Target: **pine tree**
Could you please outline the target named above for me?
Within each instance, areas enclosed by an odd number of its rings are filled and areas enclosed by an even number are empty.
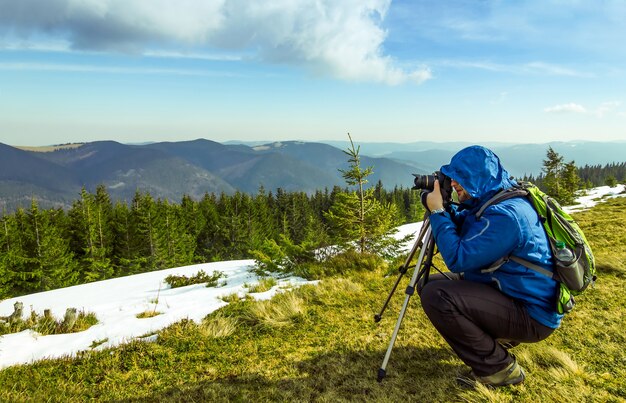
[[[215,195],[207,193],[199,203],[198,207],[200,216],[203,224],[197,237],[197,253],[202,260],[207,261],[213,261],[222,260],[228,256],[224,251],[224,243],[221,226],[221,221],[217,206],[217,200]]]
[[[158,200],[156,204],[154,226],[154,264],[155,268],[160,269],[175,267],[192,264],[195,250],[195,241],[192,234],[188,234],[185,230],[185,226],[182,219],[182,207],[170,204],[167,200]]]
[[[184,195],[181,201],[180,208],[180,214],[181,224],[184,229],[184,233],[190,235],[194,245],[194,252],[193,261],[198,261],[197,254],[200,253],[200,246],[198,240],[203,228],[206,224],[206,220],[200,211],[200,203],[196,202],[189,195]]]
[[[63,233],[59,223],[63,219],[64,213],[61,209],[50,209],[42,212],[42,216],[40,232],[40,252],[37,257],[44,276],[44,284],[42,284],[42,290],[49,290],[74,285],[79,283],[79,279],[76,262],[73,255],[70,250],[68,239]]]
[[[7,252],[3,256],[7,274],[7,292],[11,295],[19,295],[26,294],[38,291],[38,279],[34,269],[34,261],[33,257],[34,251],[31,233],[27,215],[24,209],[20,207],[16,210],[12,216],[7,217],[4,221],[4,226],[5,236],[3,248],[7,247]]]
[[[27,255],[25,247],[25,226],[26,216],[23,209],[19,208],[13,215],[4,215],[1,221],[2,226],[0,240],[0,276],[0,297],[9,297],[22,294],[26,291],[31,291],[34,287],[29,286],[31,277],[29,273],[31,262]]]
[[[5,211],[0,219],[0,299],[4,299],[9,295],[10,277],[10,273],[9,269],[10,265],[8,256],[11,251],[11,243],[8,234],[8,218]]]
[[[574,199],[575,193],[580,187],[580,179],[578,175],[578,169],[575,165],[574,160],[564,165],[563,158],[555,151],[550,146],[547,152],[547,158],[543,163],[543,171],[545,174],[542,181],[539,181],[547,194],[555,198],[560,203],[565,205],[573,203]]]
[[[112,223],[113,215],[113,205],[104,185],[99,185],[96,189],[95,199],[96,215],[97,239],[98,246],[104,250],[107,258],[112,257],[113,233]]]
[[[615,177],[612,175],[610,175],[606,178],[605,183],[606,185],[610,187],[614,187],[617,185],[617,181]]]
[[[72,248],[80,261],[82,281],[89,282],[103,280],[113,276],[114,270],[111,260],[112,250],[112,236],[111,223],[112,209],[109,197],[104,187],[99,185],[96,195],[92,195],[83,186],[80,199],[75,202],[69,213],[70,217],[70,229]]]
[[[272,216],[270,202],[271,198],[265,191],[265,189],[261,186],[258,191],[252,202],[252,211],[253,215],[251,225],[253,226],[249,236],[250,238],[250,248],[255,249],[259,248],[265,240],[277,237],[277,234]]]
[[[572,161],[564,165],[562,181],[563,185],[561,197],[560,202],[566,205],[573,204],[576,191],[578,191],[580,187],[580,179],[577,173],[577,168],[574,161]]]
[[[547,159],[543,161],[543,171],[545,175],[544,178],[543,183],[546,193],[558,200],[560,200],[562,191],[562,185],[561,180],[563,168],[563,157],[556,152],[550,146],[547,152]]]
[[[76,284],[77,278],[73,256],[70,252],[68,242],[55,224],[55,216],[63,213],[59,210],[40,211],[37,202],[33,199],[31,203],[31,207],[26,213],[26,225],[28,246],[26,251],[30,265],[28,286],[25,292],[38,291],[43,291],[70,285]]]
[[[276,191],[274,210],[275,224],[278,229],[279,233],[288,236],[290,231],[289,225],[289,221],[287,216],[287,212],[289,204],[288,194],[285,190],[279,187]]]
[[[144,196],[137,190],[132,202],[129,219],[130,244],[131,261],[136,269],[140,269],[154,270],[156,258],[156,246],[155,242],[156,232],[155,225],[156,207],[152,196],[147,192]]]
[[[351,191],[337,193],[331,207],[325,216],[329,223],[332,232],[337,242],[344,247],[350,248],[352,243],[356,241],[356,248],[360,253],[373,252],[380,243],[389,236],[394,227],[398,224],[395,204],[381,204],[374,196],[374,188],[366,189],[367,177],[373,173],[373,167],[362,169],[359,153],[361,147],[355,147],[350,135],[348,134],[350,141],[350,147],[343,152],[349,157],[349,170],[340,170],[347,184],[357,189]]]
[[[238,191],[234,195],[230,197],[224,194],[221,195],[217,205],[220,219],[220,234],[224,243],[223,247],[227,251],[231,258],[242,258],[246,256],[249,249],[247,236],[248,234],[248,228],[247,224],[248,220],[250,200],[248,196]]]

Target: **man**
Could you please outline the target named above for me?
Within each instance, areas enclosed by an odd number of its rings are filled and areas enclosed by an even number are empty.
[[[441,275],[435,275],[419,290],[423,309],[435,327],[463,362],[471,368],[470,373],[457,379],[462,384],[473,385],[477,382],[494,387],[522,383],[526,374],[507,348],[522,342],[535,342],[545,339],[560,325],[562,316],[556,312],[558,284],[555,280],[512,261],[507,261],[496,270],[490,270],[490,266],[502,257],[512,254],[553,271],[552,257],[548,239],[535,211],[528,200],[520,197],[512,198],[487,207],[479,219],[474,215],[482,205],[499,191],[516,185],[495,154],[488,148],[472,146],[459,151],[452,159],[450,164],[442,167],[441,172],[452,179],[452,185],[458,196],[460,206],[445,211],[438,181],[425,200],[431,212],[430,219],[433,236],[443,259],[451,272],[452,281]]]

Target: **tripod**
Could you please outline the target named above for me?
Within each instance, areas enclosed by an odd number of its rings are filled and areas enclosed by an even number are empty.
[[[377,379],[380,383],[386,375],[386,368],[396,339],[410,299],[415,292],[417,284],[421,282],[422,287],[428,280],[431,268],[434,268],[441,273],[439,269],[433,265],[432,260],[434,254],[435,244],[431,229],[429,216],[431,214],[427,211],[424,216],[423,224],[418,236],[403,266],[399,267],[399,275],[380,312],[374,316],[375,322],[379,322],[402,278],[410,267],[415,267],[411,280],[405,291],[406,296],[398,318],[385,356],[382,364],[378,372]],[[415,266],[410,265],[419,248],[420,252]]]

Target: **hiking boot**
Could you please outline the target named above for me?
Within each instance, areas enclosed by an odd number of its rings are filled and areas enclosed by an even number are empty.
[[[457,377],[457,383],[465,387],[475,387],[477,383],[479,383],[492,388],[511,385],[515,385],[523,382],[525,378],[525,374],[523,368],[514,360],[508,367],[491,375],[485,376],[478,376],[472,371],[465,375]]]

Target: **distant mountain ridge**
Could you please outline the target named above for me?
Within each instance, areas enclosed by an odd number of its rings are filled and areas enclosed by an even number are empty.
[[[257,192],[261,186],[270,191],[281,188],[287,191],[303,191],[309,193],[338,185],[344,187],[345,183],[338,170],[347,168],[346,142],[316,142],[286,141],[261,144],[255,143],[246,144],[231,142],[225,144],[205,139],[191,141],[148,143],[140,145],[131,145],[110,141],[98,141],[70,147],[47,148],[45,152],[20,149],[0,143],[0,209],[12,210],[17,206],[27,206],[34,196],[42,207],[69,207],[78,196],[82,186],[92,191],[100,184],[105,185],[113,200],[130,201],[136,191],[150,192],[152,196],[177,201],[185,194],[198,199],[206,193]],[[449,143],[417,142],[408,144],[392,143],[356,143],[360,147],[362,167],[374,166],[374,174],[368,179],[371,186],[380,180],[386,188],[412,186],[412,173],[431,173],[447,162],[454,153],[471,143],[467,142]],[[540,173],[547,149],[551,146],[568,161],[575,160],[577,166],[623,162],[626,158],[626,142],[563,142],[540,144],[517,144],[495,143],[485,144],[495,151],[511,174],[517,176]]]
[[[150,193],[153,197],[179,201],[184,194],[199,199],[206,193],[233,193],[237,191],[255,193],[262,187],[269,191],[281,188],[287,191],[303,191],[308,193],[345,184],[338,169],[348,168],[347,158],[343,151],[326,144],[299,142],[279,142],[254,147],[238,144],[227,145],[204,139],[190,141],[152,143],[140,145],[128,145],[112,141],[97,141],[70,148],[49,148],[44,152],[20,149],[0,143],[0,207],[11,211],[18,206],[27,206],[34,196],[42,207],[68,207],[77,199],[82,186],[93,192],[100,183],[105,186],[113,200],[130,201],[137,190]],[[411,185],[413,167],[405,163],[362,156],[363,166],[375,165],[375,173],[369,178],[372,185],[379,180],[390,186],[401,185],[407,187]]]
[[[495,152],[511,175],[518,177],[528,174],[537,175],[541,172],[548,148],[551,147],[564,158],[564,162],[575,161],[575,165],[579,167],[587,165],[603,165],[615,162],[619,163],[626,161],[626,141],[601,142],[591,141],[551,142],[539,144],[519,144],[499,142],[449,142],[441,143],[420,141],[412,143],[362,143],[361,148],[362,153],[404,162],[409,164],[423,171],[431,172],[437,170],[443,165],[449,162],[451,157],[459,150],[469,145],[478,144],[489,148]],[[342,141],[326,142],[337,147],[345,147],[348,142]]]

